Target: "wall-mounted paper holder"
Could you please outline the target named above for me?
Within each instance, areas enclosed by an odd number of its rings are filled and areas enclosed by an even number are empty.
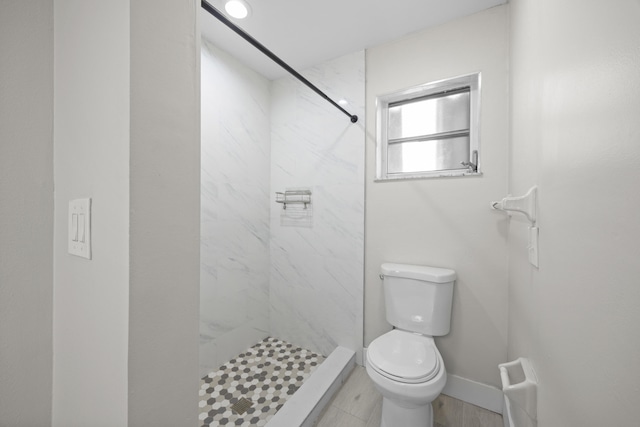
[[[287,204],[304,204],[304,209],[307,209],[307,207],[311,202],[311,194],[312,194],[310,190],[288,190],[284,192],[276,192],[276,203],[283,203],[283,207],[286,211]]]
[[[499,367],[503,391],[506,398],[507,407],[505,409],[511,425],[518,427],[533,427],[537,425],[537,378],[529,359],[525,358],[520,358],[511,362],[500,364]]]
[[[492,202],[491,206],[493,209],[505,211],[512,211],[519,212],[525,215],[532,225],[535,225],[537,212],[537,186],[533,186],[524,196],[517,197],[507,196],[500,201]]]

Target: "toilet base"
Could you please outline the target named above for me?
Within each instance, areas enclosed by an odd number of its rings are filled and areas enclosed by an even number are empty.
[[[386,397],[383,397],[381,427],[433,427],[433,411],[431,401],[423,405],[409,408],[398,405]]]

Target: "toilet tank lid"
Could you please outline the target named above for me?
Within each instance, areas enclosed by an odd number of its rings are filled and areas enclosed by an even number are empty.
[[[455,271],[449,269],[425,266],[390,263],[384,263],[381,267],[381,273],[386,276],[405,278],[427,281],[435,283],[445,283],[452,282],[456,279],[456,275]]]

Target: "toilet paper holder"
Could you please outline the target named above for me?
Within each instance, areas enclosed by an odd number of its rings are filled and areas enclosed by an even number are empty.
[[[521,357],[512,362],[504,363],[499,365],[500,374],[503,388],[503,391],[514,411],[521,415],[523,411],[530,420],[535,422],[537,418],[537,378],[529,359]]]

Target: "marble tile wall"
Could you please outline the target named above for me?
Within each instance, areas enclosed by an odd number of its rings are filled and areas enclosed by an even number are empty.
[[[339,345],[352,349],[361,357],[363,313],[364,173],[364,51],[348,55],[303,71],[304,75],[332,97],[347,100],[346,109],[360,117],[356,124],[298,81],[288,77],[271,82],[239,63],[230,55],[203,39],[202,50],[202,157],[200,374],[204,376],[245,348],[270,335],[327,355]],[[291,208],[284,218],[282,205],[275,203],[275,192],[300,187],[312,189],[312,214],[303,221],[290,217],[297,211]]]
[[[201,290],[200,313],[200,377],[204,376],[246,348],[268,336],[269,284],[269,248],[270,160],[269,81],[238,62],[231,56],[203,39],[201,56],[202,118],[201,213]]]
[[[327,355],[338,345],[353,349],[361,359],[363,319],[364,173],[364,93],[364,52],[356,52],[300,72],[332,98],[347,100],[346,110],[361,117],[357,124],[352,124],[349,118],[295,79],[287,77],[273,81],[271,87],[271,197],[275,192],[293,188],[311,188],[313,216],[311,224],[295,226],[281,219],[287,212],[271,198],[270,247],[271,258],[269,302],[270,306],[270,331],[273,336]]]

